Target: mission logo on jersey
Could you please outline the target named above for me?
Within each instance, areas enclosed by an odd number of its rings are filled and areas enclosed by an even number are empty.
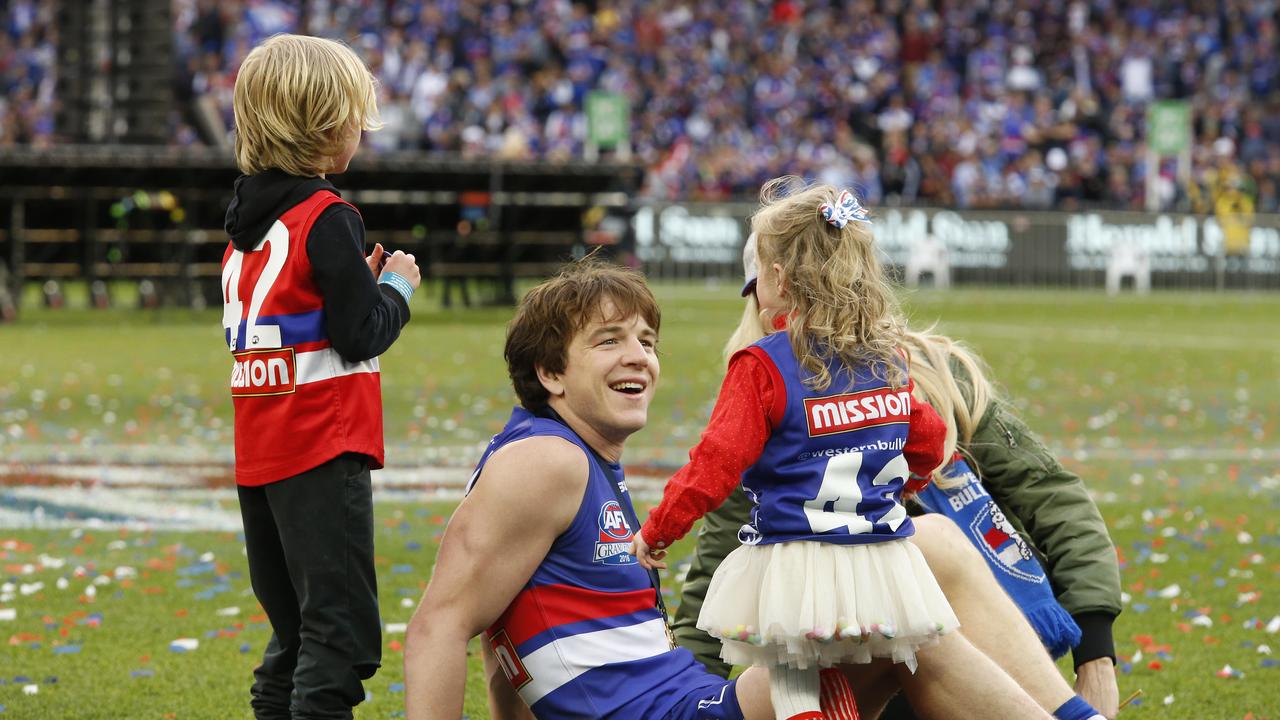
[[[617,565],[634,563],[637,559],[629,553],[634,534],[629,526],[625,514],[616,500],[609,500],[602,505],[598,518],[599,535],[595,547],[593,562]]]
[[[232,397],[251,397],[289,394],[295,392],[296,384],[297,365],[293,346],[275,349],[238,351],[233,353],[233,364],[230,384]]]
[[[810,437],[838,434],[864,428],[897,423],[910,423],[911,399],[910,392],[905,389],[895,391],[885,387],[867,391],[816,398],[804,398],[806,421]]]

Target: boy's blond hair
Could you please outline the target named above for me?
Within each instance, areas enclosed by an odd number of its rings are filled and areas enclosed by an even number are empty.
[[[833,357],[846,366],[870,365],[874,373],[896,388],[906,384],[907,378],[899,351],[905,336],[892,288],[883,271],[868,223],[850,221],[841,229],[825,221],[819,208],[825,203],[836,206],[841,190],[829,185],[806,186],[798,178],[786,177],[767,182],[761,193],[762,206],[752,218],[761,268],[779,264],[787,292],[790,338],[793,351],[802,366],[813,375],[807,383],[816,390],[826,390],[832,380],[826,360]]]
[[[381,128],[376,101],[376,80],[352,50],[340,42],[313,37],[279,33],[252,50],[241,65],[234,88],[235,148],[237,165],[244,174],[256,174],[274,167],[294,176],[311,177],[330,171],[331,158],[341,152],[353,133]]]

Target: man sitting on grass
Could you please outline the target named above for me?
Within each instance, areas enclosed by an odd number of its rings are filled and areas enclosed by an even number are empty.
[[[657,343],[661,314],[645,282],[637,273],[587,260],[573,264],[526,295],[508,329],[505,352],[509,373],[521,404],[485,452],[442,541],[434,574],[407,631],[405,658],[407,716],[413,720],[460,717],[465,693],[467,642],[482,632],[489,699],[495,717],[578,718],[774,718],[765,669],[752,667],[733,681],[714,676],[669,640],[655,580],[627,552],[637,524],[619,461],[626,439],[644,426],[659,374]],[[926,717],[956,717],[958,708],[981,708],[987,717],[1003,705],[1027,709],[1024,718],[1045,717],[1011,679],[956,632],[920,654],[920,668],[914,675],[883,662],[823,672],[823,718],[856,718],[848,690],[886,682],[899,683]]]

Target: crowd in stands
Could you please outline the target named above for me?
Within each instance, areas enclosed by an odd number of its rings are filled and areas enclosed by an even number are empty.
[[[0,0],[0,153],[4,147],[17,144],[43,146],[54,140],[54,103],[56,52],[56,34],[54,28],[52,3],[35,0]]]
[[[352,45],[379,78],[384,129],[365,141],[376,151],[418,150],[462,155],[558,161],[582,157],[586,126],[584,99],[594,89],[623,94],[631,105],[631,154],[648,168],[644,192],[654,198],[707,199],[750,197],[767,178],[789,173],[859,189],[869,206],[897,203],[963,207],[1145,207],[1146,175],[1156,172],[1162,205],[1211,212],[1215,193],[1229,188],[1250,195],[1258,212],[1280,211],[1280,4],[1275,0],[892,0],[737,2],[710,0],[518,0],[486,2],[463,0],[174,0],[175,37],[182,73],[179,96],[203,103],[224,134],[231,125],[231,94],[236,68],[252,45],[276,32],[302,32],[340,39]],[[45,2],[2,0],[8,33],[0,41],[0,66],[7,98],[0,143],[47,140],[49,123],[41,113],[51,61]],[[1145,152],[1147,106],[1157,99],[1182,99],[1192,105],[1191,191],[1179,189],[1175,158],[1150,167]],[[176,142],[197,142],[202,135],[182,119],[173,133]]]

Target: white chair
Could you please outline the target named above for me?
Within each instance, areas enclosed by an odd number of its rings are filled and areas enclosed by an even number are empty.
[[[1132,277],[1135,291],[1142,296],[1150,291],[1151,280],[1150,257],[1146,249],[1132,242],[1114,244],[1111,250],[1106,271],[1106,290],[1109,295],[1115,295],[1120,292],[1123,278]]]
[[[950,269],[947,249],[944,243],[930,233],[916,240],[910,245],[908,257],[904,270],[904,280],[909,287],[916,287],[924,275],[928,274],[932,276],[934,287],[941,289],[950,288]]]

